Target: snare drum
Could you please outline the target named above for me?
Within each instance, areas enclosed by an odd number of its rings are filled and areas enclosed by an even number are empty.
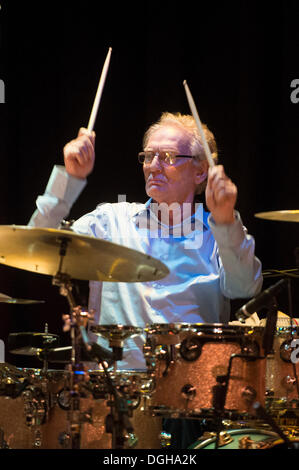
[[[253,402],[257,400],[263,405],[265,390],[265,360],[262,356],[262,336],[263,328],[256,327],[215,324],[156,324],[145,329],[147,336],[144,352],[148,373],[153,375],[154,389],[150,397],[148,409],[155,416],[174,417],[197,417],[210,416],[213,412],[217,391],[214,387],[222,382],[229,373],[229,378],[224,409],[226,414],[231,417],[235,415],[240,417],[250,414]]]

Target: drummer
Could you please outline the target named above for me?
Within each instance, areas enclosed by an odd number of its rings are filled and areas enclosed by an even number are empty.
[[[163,113],[158,121],[150,126],[144,135],[143,151],[136,155],[136,162],[143,170],[145,181],[145,189],[148,199],[145,203],[132,203],[124,202],[99,204],[96,208],[76,221],[72,227],[78,233],[97,237],[141,251],[161,260],[169,268],[169,274],[161,280],[141,283],[90,282],[89,308],[96,310],[96,322],[100,324],[117,324],[143,327],[147,324],[180,322],[195,323],[227,323],[230,318],[230,299],[254,297],[262,287],[261,263],[254,254],[255,245],[253,237],[248,234],[235,207],[237,198],[237,189],[221,165],[209,167],[194,119],[191,115]],[[46,191],[37,200],[37,208],[28,225],[40,227],[58,227],[63,218],[67,217],[73,204],[85,186],[87,177],[93,170],[95,159],[95,133],[81,127],[76,138],[64,146],[64,166],[54,166]],[[146,369],[143,353],[144,337],[137,336],[126,340],[124,351],[124,360],[117,366],[121,369]],[[213,157],[217,163],[217,147],[213,133],[204,125],[205,135]],[[204,191],[208,213],[203,209],[203,205],[196,202],[196,197]],[[107,340],[97,337],[97,341],[107,348]]]

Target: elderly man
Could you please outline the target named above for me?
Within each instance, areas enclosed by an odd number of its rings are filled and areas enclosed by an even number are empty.
[[[148,129],[144,137],[143,150],[137,157],[143,168],[146,192],[150,199],[145,203],[128,203],[124,201],[112,204],[107,203],[98,205],[95,210],[77,220],[72,227],[78,233],[102,238],[141,251],[161,260],[169,268],[169,275],[160,281],[137,283],[90,282],[90,292],[89,307],[96,310],[96,321],[100,324],[119,324],[143,327],[147,324],[176,322],[203,323],[228,322],[230,315],[230,298],[250,298],[260,291],[262,285],[261,264],[254,254],[254,240],[247,232],[235,207],[238,189],[226,175],[223,166],[219,165],[209,168],[193,116],[179,114],[163,113],[160,119]],[[64,147],[64,157],[65,167],[55,166],[45,193],[37,199],[37,209],[28,224],[35,226],[56,227],[67,216],[72,205],[86,184],[86,177],[92,172],[95,158],[95,134],[81,128],[77,137]],[[143,350],[144,338],[142,335],[127,339],[124,350],[123,361],[117,365],[124,369],[145,369]],[[217,162],[217,148],[213,134],[204,126],[206,136],[213,157]],[[202,204],[196,204],[196,195],[204,190],[209,214],[203,210]],[[104,346],[108,345],[106,339],[96,338]]]

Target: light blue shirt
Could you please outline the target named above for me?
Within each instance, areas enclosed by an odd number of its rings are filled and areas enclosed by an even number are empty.
[[[235,212],[235,223],[227,225],[216,225],[210,215],[204,211],[201,203],[193,215],[184,219],[183,223],[170,228],[160,223],[151,208],[151,199],[146,204],[122,202],[111,204],[107,203],[98,205],[95,210],[78,219],[72,227],[78,233],[97,237],[132,248],[161,260],[169,268],[169,274],[159,281],[134,283],[123,283],[90,281],[89,308],[96,311],[96,323],[101,324],[117,324],[144,327],[148,324],[163,323],[227,323],[230,317],[230,299],[252,297],[260,291],[262,285],[261,264],[254,254],[254,240],[243,226],[239,213]],[[57,227],[62,219],[67,216],[71,206],[87,182],[70,177],[63,167],[55,166],[45,193],[37,198],[37,208],[30,221],[29,225],[48,227]],[[124,369],[146,369],[143,354],[144,335],[138,335],[125,341],[124,359],[117,367]],[[94,340],[107,347],[107,340],[97,336]]]

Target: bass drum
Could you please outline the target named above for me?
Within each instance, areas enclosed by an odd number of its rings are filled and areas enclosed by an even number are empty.
[[[286,446],[282,439],[275,433],[266,429],[250,428],[242,428],[240,429],[236,429],[224,431],[220,433],[218,449],[260,449],[264,450],[267,449],[275,449],[286,448]],[[190,446],[189,449],[207,449],[211,450],[216,448],[216,433],[207,433]],[[295,448],[299,447],[299,441],[298,437],[294,439],[289,436],[289,438]]]

